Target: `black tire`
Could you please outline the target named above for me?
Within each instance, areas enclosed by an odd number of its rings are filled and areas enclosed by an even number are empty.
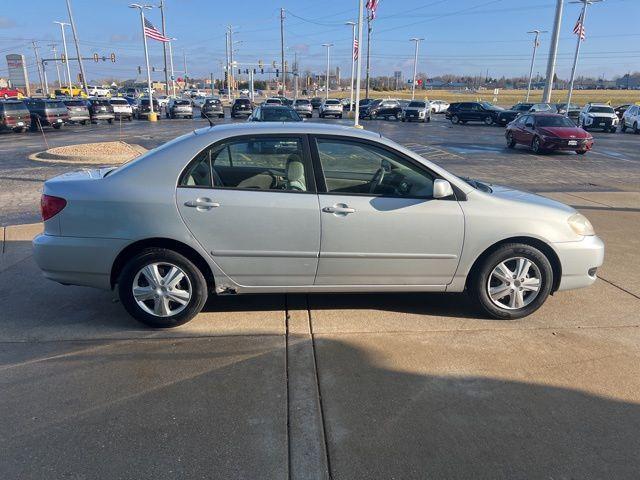
[[[83,120],[79,123],[81,123],[81,125],[87,125],[87,121],[85,120]]]
[[[458,124],[460,123],[460,119],[455,113],[451,118],[451,123],[454,124]]]
[[[108,124],[113,124],[113,119],[109,119],[107,120]]]
[[[120,300],[124,307],[131,316],[148,326],[156,328],[172,328],[183,324],[189,321],[201,311],[207,299],[208,293],[206,281],[201,271],[187,258],[174,251],[161,248],[150,248],[142,251],[133,257],[127,262],[118,279],[118,291]],[[185,274],[191,286],[191,296],[185,307],[175,315],[162,317],[157,316],[142,309],[138,304],[133,295],[133,283],[136,275],[143,267],[153,263],[167,263],[179,267]]]
[[[405,118],[402,118],[401,121],[404,122],[406,121]]]
[[[224,118],[224,114],[219,114],[218,118],[224,119],[222,118]]]
[[[579,155],[583,155],[586,154],[587,150],[578,150],[575,152]]]
[[[627,128],[625,123],[623,121],[621,124],[621,130],[623,133],[626,132]]]
[[[343,118],[342,114],[337,117],[337,118],[342,119]]]
[[[431,116],[427,116],[429,117],[426,117],[426,123],[430,123],[431,121]]]
[[[132,120],[132,116],[128,116],[128,121],[131,122]]]
[[[492,318],[510,320],[524,317],[536,311],[545,301],[550,294],[553,283],[553,269],[547,257],[540,250],[525,244],[514,243],[503,245],[483,259],[479,265],[475,266],[468,283],[469,291],[482,310]],[[503,262],[507,262],[514,258],[525,258],[534,264],[539,274],[539,288],[536,296],[531,299],[529,303],[520,308],[509,309],[500,307],[490,298],[489,291],[491,283],[490,275],[495,268]],[[520,279],[516,278],[513,282],[513,290],[521,288],[519,283]],[[525,291],[524,295],[531,296],[532,292]]]
[[[635,122],[633,126],[633,133],[636,134],[640,134],[640,130],[639,126],[637,122]]]
[[[532,141],[531,148],[531,149],[534,153],[539,154],[544,153],[543,149],[540,146],[540,141],[539,137],[535,136]]]
[[[508,131],[505,136],[507,148],[513,149],[516,145],[516,142],[511,131]]]
[[[57,130],[61,129],[62,125],[61,123],[54,123],[56,124],[52,124],[52,127]]]
[[[618,128],[614,126],[609,129],[610,133],[616,133],[617,129]]]
[[[494,121],[493,117],[489,115],[487,116],[485,116],[483,120],[484,124],[488,126],[493,125]]]

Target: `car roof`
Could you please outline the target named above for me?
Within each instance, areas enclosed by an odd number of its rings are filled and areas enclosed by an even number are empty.
[[[285,133],[295,134],[342,135],[364,138],[376,139],[382,136],[378,133],[361,129],[357,129],[351,126],[327,124],[311,122],[268,122],[262,123],[256,122],[246,123],[220,124],[210,127],[206,127],[193,131],[198,135],[205,135],[209,133],[213,133],[218,134],[223,133],[231,136],[235,134],[270,133],[280,134]],[[274,108],[284,108],[282,107],[271,107]]]
[[[526,115],[528,115],[536,117],[550,116],[557,117],[565,117],[565,115],[556,113],[548,112],[531,112]]]

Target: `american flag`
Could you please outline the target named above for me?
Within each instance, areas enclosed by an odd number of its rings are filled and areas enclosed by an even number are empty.
[[[573,32],[574,34],[579,35],[581,40],[585,40],[586,37],[585,30],[583,22],[583,17],[582,13],[581,13],[574,27]]]
[[[371,20],[375,19],[376,17],[376,12],[379,2],[379,0],[367,0],[366,7],[366,8],[371,13],[369,13]]]
[[[355,62],[358,58],[359,52],[359,46],[358,39],[354,39],[353,52],[353,59]]]
[[[152,39],[162,42],[169,42],[170,40],[169,38],[164,36],[161,32],[157,30],[149,20],[145,18],[144,21],[144,35]]]

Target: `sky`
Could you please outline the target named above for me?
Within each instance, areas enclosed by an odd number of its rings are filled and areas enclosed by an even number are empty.
[[[414,53],[411,37],[422,37],[418,59],[418,71],[431,77],[446,73],[498,77],[528,75],[534,39],[527,30],[552,30],[556,0],[380,0],[377,17],[373,22],[371,49],[371,75],[391,75],[399,69],[407,79],[412,73]],[[236,61],[254,65],[261,59],[267,64],[280,58],[280,8],[285,8],[285,39],[286,55],[290,64],[297,53],[300,69],[322,73],[326,67],[326,49],[322,44],[331,42],[331,67],[341,67],[343,77],[350,76],[351,28],[345,22],[357,19],[357,0],[241,0],[229,1],[197,0],[165,0],[168,35],[177,39],[174,43],[174,60],[176,75],[183,76],[185,55],[189,76],[221,75],[225,56],[225,32],[227,25],[232,25]],[[128,8],[128,0],[71,0],[83,55],[116,53],[117,63],[85,61],[88,80],[112,76],[120,79],[137,78],[137,65],[145,66],[139,12]],[[612,78],[630,71],[640,71],[640,0],[605,0],[589,8],[585,26],[587,38],[582,47],[577,75]],[[60,27],[52,21],[68,21],[64,0],[3,0],[0,12],[0,54],[21,53],[26,56],[32,81],[37,78],[31,40],[37,40],[41,55],[52,57],[50,43],[57,43],[58,53],[62,50]],[[576,43],[572,30],[579,15],[580,6],[565,0],[556,73],[563,79],[569,76]],[[534,73],[545,74],[550,34],[541,35]],[[150,62],[159,70],[163,67],[161,43],[149,40]],[[157,8],[147,12],[149,20],[160,28],[160,12]],[[1,61],[0,76],[7,76],[6,61]],[[48,79],[56,79],[55,67],[49,66]],[[74,55],[69,29],[67,35],[69,53]],[[163,73],[155,72],[152,78],[161,79]],[[366,29],[361,50],[364,58]],[[73,64],[72,75],[76,76],[77,66]],[[160,0],[148,0],[155,5]]]

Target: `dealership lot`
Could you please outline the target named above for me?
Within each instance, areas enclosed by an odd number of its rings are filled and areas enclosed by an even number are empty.
[[[637,135],[594,132],[596,147],[584,157],[571,154],[535,155],[525,149],[506,150],[502,128],[476,125],[453,126],[439,115],[429,124],[406,124],[395,121],[364,121],[365,128],[377,130],[457,174],[536,191],[572,205],[589,217],[608,248],[597,284],[587,289],[558,293],[531,317],[515,321],[483,320],[464,295],[393,294],[377,295],[273,295],[211,299],[202,314],[189,324],[170,331],[149,331],[134,323],[109,293],[78,287],[66,287],[43,280],[32,259],[30,240],[39,230],[37,206],[42,180],[79,166],[33,161],[28,156],[45,148],[42,134],[0,135],[1,260],[0,265],[0,415],[7,420],[0,434],[0,478],[128,478],[141,471],[149,478],[368,478],[633,478],[640,469],[640,282],[636,274],[640,267],[640,159]],[[49,146],[119,139],[151,148],[207,122],[196,120],[163,120],[157,124],[142,122],[71,127],[45,134]]]

